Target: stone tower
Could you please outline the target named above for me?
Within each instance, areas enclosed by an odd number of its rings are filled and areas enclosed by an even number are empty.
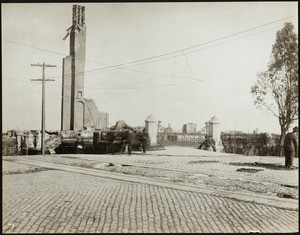
[[[84,76],[85,68],[86,46],[86,37],[85,14],[85,6],[73,5],[73,9],[72,26],[67,31],[68,33],[64,39],[66,39],[70,34],[70,55],[63,59],[62,93],[61,127],[61,130],[76,130],[84,128],[82,127],[106,128],[108,125],[108,121],[109,117],[107,113],[100,112],[94,100],[90,99],[84,97]]]
[[[73,5],[73,9],[72,26],[68,30],[70,37],[70,55],[63,59],[63,68],[62,91],[62,101],[61,124],[61,130],[73,130],[79,127],[84,125],[84,114],[85,110],[84,103],[84,76],[85,66],[86,44],[86,37],[85,14],[85,6]]]

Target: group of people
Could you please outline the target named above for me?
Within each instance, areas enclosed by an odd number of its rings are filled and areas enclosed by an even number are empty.
[[[135,140],[135,132],[131,130],[129,130],[128,133],[126,141],[127,141],[128,150],[128,154],[131,155],[132,151],[132,147]],[[144,128],[142,133],[141,144],[142,149],[143,153],[146,153],[146,149],[148,144],[148,139],[149,139],[147,130]]]

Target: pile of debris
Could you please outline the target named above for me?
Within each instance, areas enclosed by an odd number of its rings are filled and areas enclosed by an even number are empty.
[[[61,143],[61,141],[62,135],[60,134],[56,135],[51,135],[50,138],[45,141],[45,148],[46,152],[49,152],[51,154],[55,154],[55,148],[57,148]]]
[[[110,126],[110,130],[120,131],[125,130],[134,130],[134,128],[126,124],[127,123],[123,120],[118,120],[120,121],[117,121],[115,125],[111,127]]]

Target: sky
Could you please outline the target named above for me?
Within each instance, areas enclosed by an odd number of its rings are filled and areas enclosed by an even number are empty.
[[[87,31],[85,89],[85,98],[94,98],[99,110],[109,114],[109,126],[113,126],[117,120],[124,120],[129,126],[143,126],[147,117],[151,114],[166,128],[169,123],[174,130],[180,130],[185,123],[196,123],[200,130],[211,117],[215,116],[221,121],[221,131],[235,130],[252,133],[257,128],[260,132],[281,133],[277,118],[267,111],[256,109],[250,91],[257,78],[259,72],[266,70],[276,36],[276,32],[282,28],[285,22],[293,22],[297,34],[298,24],[298,2],[231,2],[157,3],[148,3],[82,3],[86,12],[85,20]],[[42,69],[30,64],[44,63],[58,66],[47,68],[45,72],[46,78],[56,79],[46,83],[46,130],[60,130],[61,120],[62,59],[69,54],[69,38],[63,40],[67,29],[72,25],[72,6],[77,3],[1,3],[2,50],[2,132],[13,129],[30,130],[41,130],[41,82],[30,80],[42,78]]]

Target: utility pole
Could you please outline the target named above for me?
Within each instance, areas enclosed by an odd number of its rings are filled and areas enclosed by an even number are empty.
[[[31,79],[31,81],[42,81],[42,118],[41,122],[42,128],[42,132],[41,145],[42,155],[46,154],[45,153],[45,82],[48,81],[56,81],[53,79],[45,79],[45,69],[48,67],[56,67],[56,65],[46,65],[44,61],[43,64],[31,64],[31,66],[37,66],[42,67],[42,79]]]

